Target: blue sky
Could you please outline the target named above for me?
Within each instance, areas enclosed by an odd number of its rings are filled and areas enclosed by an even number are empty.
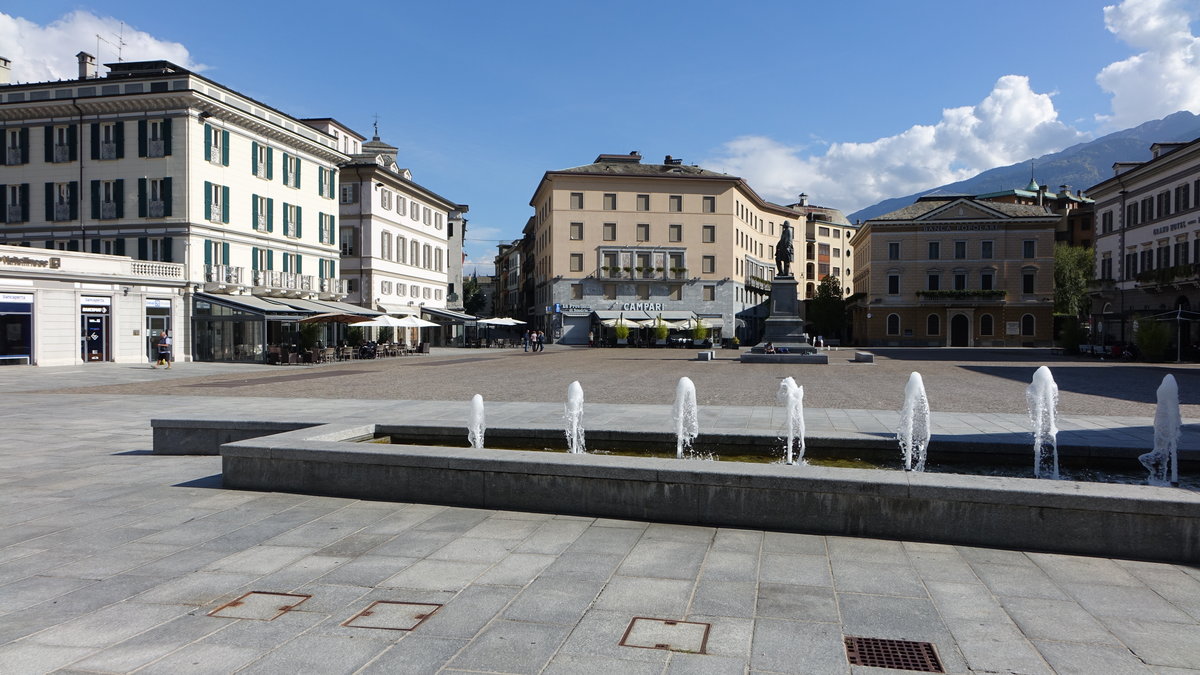
[[[9,0],[0,14],[0,54],[14,60],[14,80],[33,81],[74,76],[74,53],[97,50],[96,32],[112,43],[124,21],[125,59],[168,58],[297,117],[332,116],[369,136],[377,113],[382,138],[399,148],[399,160],[421,185],[470,206],[467,253],[485,274],[497,241],[515,239],[531,211],[527,203],[543,171],[589,163],[597,154],[639,151],[651,162],[667,155],[746,177],[765,198],[784,202],[803,190],[817,203],[852,211],[877,201],[959,179],[1186,108],[1200,113],[1200,52],[1192,25],[1200,16],[1197,0],[1126,0],[1106,10],[1103,2],[982,2],[583,2],[295,3],[211,2],[163,6],[162,1],[97,4]],[[100,42],[100,61],[116,61],[115,46]]]

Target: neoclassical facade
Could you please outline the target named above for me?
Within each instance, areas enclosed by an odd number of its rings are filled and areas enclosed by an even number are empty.
[[[904,208],[864,222],[851,242],[854,250],[854,288],[864,296],[852,309],[853,337],[858,344],[873,346],[1039,346],[1052,344],[1054,229],[1062,217],[1041,205],[1002,203],[970,197],[930,196]]]

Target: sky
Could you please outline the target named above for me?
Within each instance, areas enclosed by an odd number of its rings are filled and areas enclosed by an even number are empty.
[[[765,199],[787,204],[805,192],[813,203],[851,212],[879,201],[963,179],[1182,110],[1200,113],[1200,0],[1125,0],[1116,4],[1078,0],[982,2],[954,0],[845,0],[836,3],[763,0],[737,4],[712,0],[565,2],[561,0],[320,3],[209,2],[165,5],[159,0],[100,3],[6,0],[0,11],[0,55],[13,60],[13,82],[33,82],[76,77],[75,53],[86,50],[105,63],[123,60],[167,59],[296,117],[333,117],[370,138],[377,115],[380,138],[398,148],[398,164],[411,170],[416,182],[454,201],[468,204],[467,270],[489,275],[497,244],[518,238],[532,210],[528,202],[544,172],[587,164],[600,154],[640,151],[646,162],[661,162],[665,155],[742,177]]]

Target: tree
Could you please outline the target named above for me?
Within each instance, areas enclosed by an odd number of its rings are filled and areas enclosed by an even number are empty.
[[[480,286],[477,276],[472,276],[464,281],[463,288],[463,306],[465,312],[472,315],[476,315],[483,309],[486,304],[486,298]]]
[[[1054,254],[1054,309],[1055,313],[1079,317],[1085,315],[1090,305],[1088,294],[1088,283],[1094,276],[1094,253],[1092,248],[1072,246],[1060,241],[1055,247]]]
[[[807,301],[807,320],[813,327],[815,334],[828,337],[833,336],[841,337],[846,319],[846,302],[843,296],[843,291],[838,278],[827,274],[820,282],[817,287],[813,298]]]

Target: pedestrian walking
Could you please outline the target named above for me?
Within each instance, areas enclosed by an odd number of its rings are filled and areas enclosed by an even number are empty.
[[[522,338],[524,352],[528,352],[530,347],[531,339],[531,331],[526,330],[523,335],[523,340]]]
[[[171,369],[171,355],[172,339],[169,335],[169,330],[163,330],[156,345],[158,359],[156,362],[157,365],[152,365],[152,368],[155,368],[159,365],[165,365],[166,369]]]
[[[533,339],[534,351],[537,352],[543,351],[544,347],[544,333],[539,330],[534,332]]]

